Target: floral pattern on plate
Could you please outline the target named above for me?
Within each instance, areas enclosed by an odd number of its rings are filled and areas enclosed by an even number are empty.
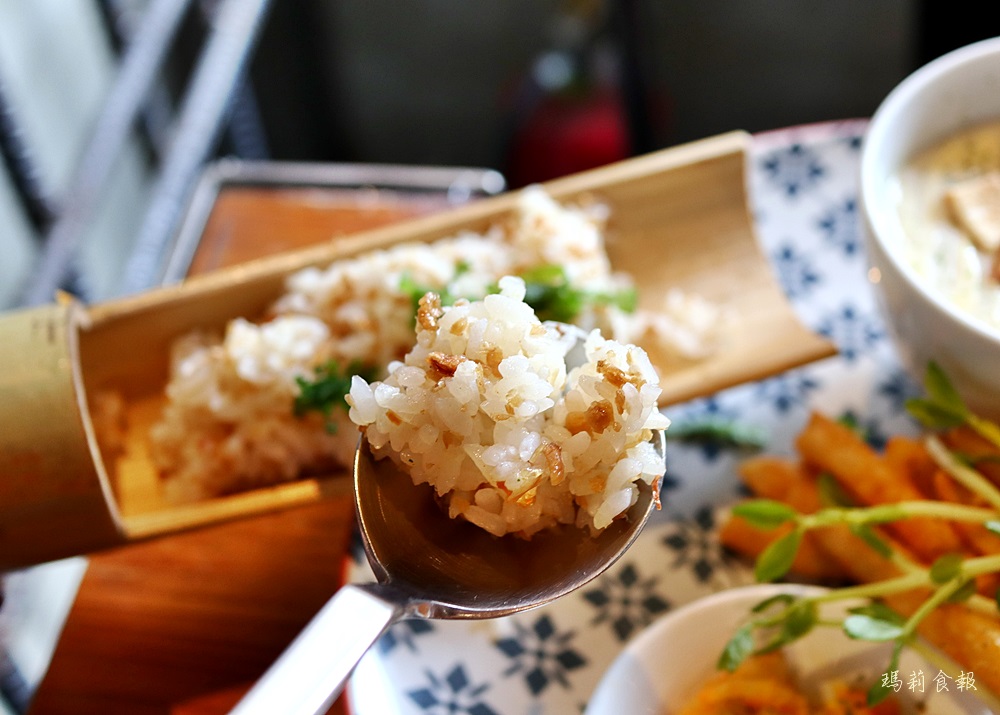
[[[494,621],[407,621],[394,625],[358,666],[347,691],[349,706],[354,715],[472,715],[547,714],[581,712],[606,669],[632,638],[663,613],[706,594],[754,580],[747,565],[722,551],[716,529],[721,510],[741,495],[735,467],[745,455],[738,449],[668,441],[668,463],[663,488],[664,509],[654,516],[632,548],[611,569],[580,590],[545,607]],[[876,446],[892,433],[913,433],[917,427],[903,411],[903,402],[919,388],[904,372],[888,339],[869,284],[857,206],[857,170],[865,122],[861,120],[805,126],[754,135],[748,177],[750,198],[761,245],[802,321],[837,344],[838,356],[666,410],[676,427],[721,419],[762,429],[768,452],[791,454],[793,439],[813,409],[859,420]],[[360,548],[347,570],[350,579],[372,578]],[[669,668],[669,653],[664,653],[663,668]]]

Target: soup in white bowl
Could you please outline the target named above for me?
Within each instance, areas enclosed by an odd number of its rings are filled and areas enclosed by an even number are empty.
[[[860,207],[871,269],[869,274],[901,358],[914,377],[921,380],[931,360],[941,365],[972,410],[989,417],[1000,417],[1000,323],[996,322],[995,289],[987,280],[988,258],[951,219],[942,201],[951,180],[921,168],[926,157],[951,141],[967,146],[968,132],[1000,122],[1000,36],[955,50],[921,67],[892,90],[874,114],[862,144]],[[988,167],[988,160],[972,173],[989,173],[1000,166]],[[948,235],[932,237],[941,230]]]
[[[905,238],[903,254],[916,273],[934,290],[959,309],[996,330],[1000,330],[1000,120],[965,129],[915,156],[897,173],[899,212]]]

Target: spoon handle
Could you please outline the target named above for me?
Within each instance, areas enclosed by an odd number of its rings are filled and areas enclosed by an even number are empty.
[[[272,715],[279,712],[288,715],[317,715],[326,712],[340,691],[356,665],[383,632],[403,615],[403,608],[389,598],[380,597],[381,586],[377,584],[365,585],[345,585],[331,598],[277,660],[234,708],[230,715]]]

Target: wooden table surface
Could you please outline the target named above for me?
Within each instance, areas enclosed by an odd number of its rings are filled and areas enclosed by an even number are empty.
[[[320,503],[179,534],[92,555],[49,668],[32,703],[30,715],[99,715],[130,714],[212,715],[226,712],[258,676],[267,668],[341,584],[341,572],[353,532],[354,520],[351,497],[334,497]],[[369,191],[360,204],[341,191],[233,188],[222,191],[208,222],[190,272],[200,272],[379,225],[442,206],[425,199],[390,204],[373,201]],[[343,697],[332,706],[330,713],[345,713]]]

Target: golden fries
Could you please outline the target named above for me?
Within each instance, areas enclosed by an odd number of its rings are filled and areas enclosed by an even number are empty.
[[[854,499],[857,505],[868,506],[918,500],[923,496],[908,473],[895,469],[847,427],[815,412],[796,441],[796,446],[806,464],[833,476],[844,491]],[[924,518],[915,518],[892,523],[888,528],[907,544],[917,556],[929,562],[945,554],[961,551],[961,541],[950,523],[943,520]]]
[[[951,450],[965,455],[976,463],[977,469],[995,484],[1000,485],[1000,450],[965,425],[948,431],[943,437],[944,441]]]
[[[792,529],[790,524],[771,530],[766,530],[755,527],[739,517],[734,517],[727,520],[720,530],[720,539],[722,544],[731,550],[749,558],[757,557],[772,541],[788,533]],[[802,579],[827,583],[846,580],[845,572],[838,563],[828,558],[814,543],[814,535],[808,533],[799,548],[790,571]]]
[[[812,513],[822,505],[815,481],[807,475],[800,464],[778,457],[760,456],[745,460],[740,466],[740,476],[745,485],[758,496],[783,502],[803,513]],[[768,531],[756,527],[735,516],[724,522],[720,531],[720,542],[728,548],[747,557],[755,557],[774,540],[788,533],[791,528],[791,524]],[[844,580],[846,573],[836,562],[828,558],[816,547],[814,534],[806,534],[800,546],[791,571],[803,579],[830,582]]]

